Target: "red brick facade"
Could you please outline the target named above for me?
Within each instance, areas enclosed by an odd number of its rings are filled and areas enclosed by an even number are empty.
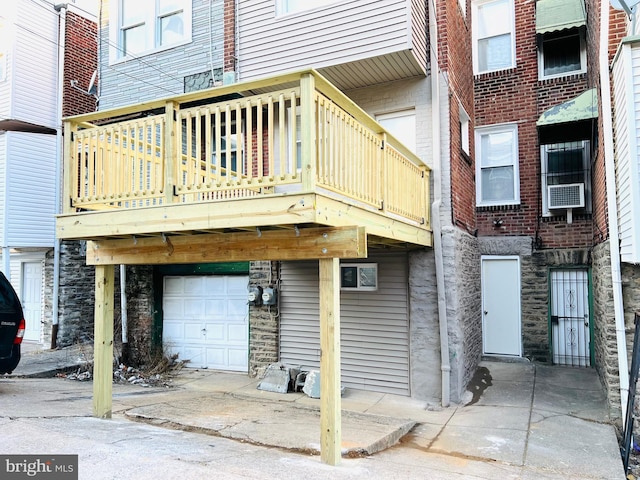
[[[96,97],[81,92],[71,86],[71,81],[77,81],[78,88],[86,90],[97,67],[97,26],[95,22],[88,19],[71,11],[66,12],[64,80],[63,97],[63,116],[67,116],[90,112],[96,110]]]
[[[596,86],[593,82],[593,74],[597,72],[597,65],[588,60],[587,73],[570,75],[548,80],[538,80],[538,49],[535,22],[535,2],[515,0],[516,67],[508,69],[475,76],[475,127],[509,123],[518,124],[518,144],[520,205],[481,207],[476,208],[478,235],[494,236],[499,235],[511,236],[518,235],[529,236],[536,239],[536,246],[543,248],[587,247],[593,244],[592,214],[575,214],[572,223],[568,224],[564,211],[558,211],[558,217],[543,217],[540,145],[536,122],[544,111],[577,96],[586,90]],[[587,49],[594,45],[589,43]]]
[[[470,47],[471,41],[471,27],[469,13],[461,11],[459,0],[448,0],[438,3],[438,20],[440,63],[440,68],[447,72],[449,84],[450,113],[450,140],[451,182],[452,186],[451,199],[453,223],[472,233],[476,228],[475,207],[475,168],[473,160],[474,141],[473,136],[474,115],[472,59]],[[463,151],[460,127],[460,105],[469,117],[469,156]]]
[[[236,29],[235,0],[224,0],[224,41],[223,66],[224,72],[234,72],[236,69],[236,54],[235,49]]]

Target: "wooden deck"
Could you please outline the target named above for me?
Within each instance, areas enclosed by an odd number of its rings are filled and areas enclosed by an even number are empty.
[[[263,80],[231,85],[127,107],[65,119],[65,159],[64,212],[57,219],[57,235],[62,239],[108,240],[240,232],[285,229],[295,233],[305,228],[360,227],[377,243],[431,246],[429,168],[348,98],[313,70]]]
[[[339,261],[343,258],[367,258],[369,245],[431,247],[432,235],[429,215],[430,173],[426,165],[349,99],[313,70],[256,81],[236,84],[122,108],[65,119],[64,212],[56,218],[58,239],[88,239],[86,262],[95,266],[94,417],[111,418],[115,264],[167,264],[261,260],[318,259],[319,265],[321,360],[321,459],[336,466],[341,456],[340,371],[340,286]]]

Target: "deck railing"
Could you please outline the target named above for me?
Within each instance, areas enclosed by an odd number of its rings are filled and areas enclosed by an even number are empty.
[[[235,199],[297,192],[320,192],[429,226],[429,170],[424,163],[345,96],[315,72],[311,71],[268,80],[225,87],[136,106],[70,118],[65,121],[67,175],[64,192],[69,198],[68,211],[128,208],[205,201],[231,201]]]

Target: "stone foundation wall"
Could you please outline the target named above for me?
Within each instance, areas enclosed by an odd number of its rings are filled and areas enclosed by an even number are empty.
[[[592,279],[593,301],[594,310],[593,315],[595,362],[602,382],[606,391],[609,404],[611,417],[615,419],[621,419],[619,373],[617,355],[617,347],[610,258],[609,240],[596,246],[592,252]]]
[[[573,267],[589,267],[591,262],[590,253],[588,248],[533,250],[533,242],[531,237],[523,236],[511,237],[481,237],[479,241],[482,255],[515,255],[520,257],[521,279],[521,303],[522,339],[523,355],[531,361],[547,363],[551,362],[551,353],[549,349],[549,272],[550,268]]]
[[[439,325],[434,250],[429,249],[409,253],[408,262],[409,267],[410,365],[411,396],[418,399],[425,400],[438,405],[441,400],[441,365]]]
[[[453,403],[459,402],[481,359],[482,349],[481,290],[480,275],[480,253],[478,239],[456,227],[444,227],[442,231],[442,241],[449,340],[449,353],[451,368],[451,381],[450,396]]]
[[[128,342],[126,348],[121,350],[121,361],[134,366],[146,365],[155,360],[154,340],[156,333],[154,329],[154,311],[153,266],[126,266],[127,321],[127,338]],[[121,340],[121,316],[119,306],[115,313],[116,323],[116,344],[119,345]]]
[[[254,376],[261,376],[268,365],[279,361],[279,302],[273,306],[249,306],[249,375]],[[279,293],[279,262],[258,261],[250,263],[249,286],[272,287],[277,288]]]

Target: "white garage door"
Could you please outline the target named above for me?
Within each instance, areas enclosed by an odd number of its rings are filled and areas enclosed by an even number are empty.
[[[248,368],[248,307],[247,300],[248,276],[165,276],[163,282],[163,344],[169,353],[178,353],[181,360],[189,360],[188,367],[247,372]]]

